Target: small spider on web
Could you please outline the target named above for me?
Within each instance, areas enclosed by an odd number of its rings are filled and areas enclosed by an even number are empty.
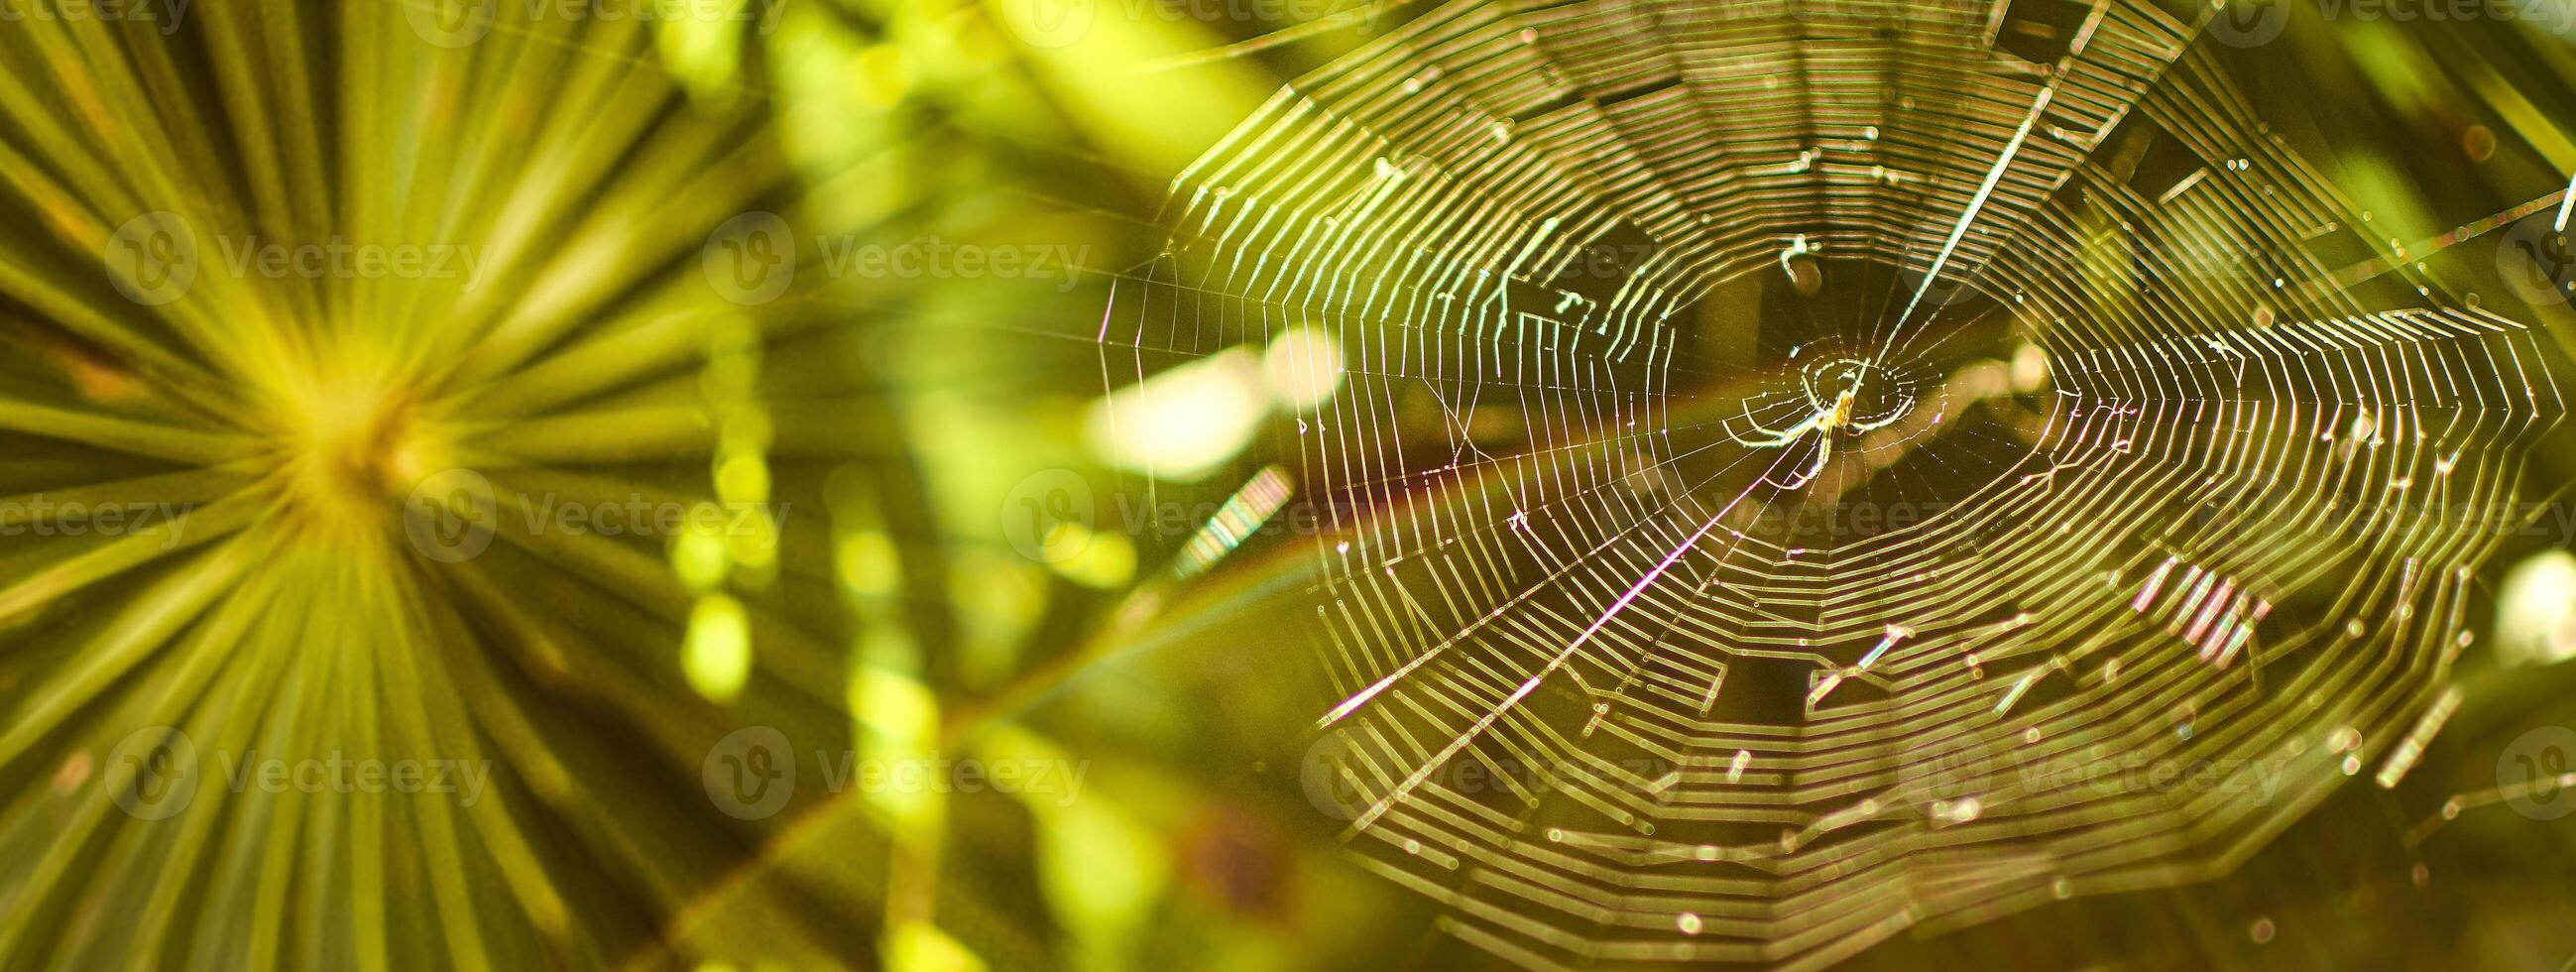
[[[1835,433],[1845,431],[1855,434],[1864,434],[1891,425],[1905,414],[1906,408],[1901,406],[1871,418],[1858,418],[1855,414],[1862,378],[1868,368],[1864,367],[1844,372],[1845,384],[1830,403],[1816,402],[1817,407],[1799,422],[1782,429],[1774,429],[1756,422],[1750,424],[1759,437],[1749,438],[1742,434],[1729,432],[1735,442],[1749,448],[1789,448],[1812,433],[1817,441],[1816,455],[1803,471],[1787,481],[1772,481],[1782,490],[1796,490],[1810,483],[1827,467],[1833,457]]]

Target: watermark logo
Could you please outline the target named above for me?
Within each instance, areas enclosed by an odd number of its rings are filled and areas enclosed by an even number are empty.
[[[2509,290],[2524,301],[2535,306],[2563,305],[2569,298],[2572,285],[2576,285],[2576,250],[2571,250],[2567,235],[2555,229],[2555,209],[2544,209],[2514,223],[2500,241],[2496,255],[2497,269]]]
[[[2541,821],[2556,820],[2576,811],[2576,769],[2576,729],[2560,726],[2545,726],[2526,731],[2507,746],[2497,761],[2497,782],[2506,795],[2505,802],[2524,817]]]
[[[1907,749],[1922,755],[1904,760],[1897,766],[1900,789],[1916,800],[1927,803],[1951,803],[1985,794],[1990,790],[1995,766],[1993,754],[1982,737],[1974,731],[1960,730],[1920,744],[1904,743]]]
[[[1081,554],[1081,544],[1059,542],[1060,531],[1087,532],[1095,523],[1095,498],[1088,480],[1073,470],[1059,468],[1043,471],[1021,480],[1007,495],[1002,510],[1003,532],[1008,543],[1022,556],[1040,563],[1063,563]]]
[[[769,303],[785,293],[794,276],[796,260],[796,240],[786,221],[775,213],[756,211],[740,214],[725,222],[709,237],[702,254],[702,268],[710,285],[725,299],[746,306]]]
[[[491,29],[501,0],[401,0],[405,8],[405,16],[417,36],[433,46],[454,49],[469,46],[481,40]]]
[[[110,752],[102,779],[114,804],[133,818],[149,821],[165,820],[186,810],[195,797],[198,784],[198,753],[190,737],[172,726],[153,726],[128,734]]]
[[[1078,42],[1089,34],[1097,17],[1097,0],[998,0],[999,18],[1005,28],[1027,46],[1047,50],[1061,49]]]
[[[732,732],[711,748],[702,766],[702,782],[712,802],[720,810],[740,820],[768,819],[783,809],[796,788],[796,766],[792,748],[784,734],[772,727],[754,726]]]
[[[1330,819],[1346,821],[1354,819],[1367,808],[1367,799],[1359,780],[1361,765],[1352,733],[1336,728],[1320,738],[1308,748],[1301,762],[1301,785],[1311,804]]]
[[[196,235],[188,221],[174,212],[156,211],[128,219],[109,239],[102,257],[114,286],[130,300],[146,306],[163,306],[184,297],[195,282],[199,261]]]
[[[415,549],[434,560],[446,563],[459,563],[477,558],[490,547],[498,517],[497,499],[490,481],[475,470],[458,468],[442,471],[419,482],[405,502],[404,529]]]
[[[2205,31],[2220,43],[2239,48],[2248,48],[2270,43],[2285,30],[2290,11],[2285,0],[2219,0],[2219,5],[2212,12]]]

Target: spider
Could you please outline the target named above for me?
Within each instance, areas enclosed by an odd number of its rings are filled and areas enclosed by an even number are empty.
[[[1832,404],[1821,407],[1800,422],[1785,429],[1774,430],[1756,423],[1752,429],[1763,437],[1749,439],[1740,434],[1729,433],[1737,443],[1750,448],[1786,448],[1813,432],[1819,437],[1817,455],[1804,472],[1789,482],[1779,484],[1782,489],[1797,489],[1812,481],[1828,464],[1833,454],[1834,433],[1841,430],[1863,433],[1887,426],[1902,416],[1904,410],[1898,409],[1877,420],[1856,421],[1853,414],[1858,388],[1854,385],[1839,392]]]

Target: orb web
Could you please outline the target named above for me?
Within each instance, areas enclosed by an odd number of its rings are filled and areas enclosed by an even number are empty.
[[[2445,695],[2469,575],[2512,516],[2518,457],[2562,405],[2526,326],[2442,285],[2262,121],[2230,83],[2203,7],[2025,0],[2014,3],[1459,3],[1429,12],[1285,89],[1175,183],[1166,251],[1114,301],[1098,335],[1121,371],[1313,331],[1328,335],[1347,386],[1298,420],[1280,463],[1326,518],[1316,550],[1312,637],[1342,701],[1318,716],[1327,806],[1366,865],[1444,903],[1449,934],[1527,965],[1828,961],[1905,929],[1973,921],[2054,899],[2220,874],[2365,766],[2391,767],[2456,699]]]

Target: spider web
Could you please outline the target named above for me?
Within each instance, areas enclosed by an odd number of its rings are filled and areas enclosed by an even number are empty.
[[[1500,3],[1445,6],[1288,87],[1175,184],[1167,249],[1100,322],[1110,371],[1218,353],[1305,327],[1331,334],[1346,387],[1297,426],[1282,463],[1324,511],[1311,632],[1341,700],[1307,769],[1365,864],[1447,905],[1446,932],[1524,965],[1831,961],[1902,930],[1976,921],[2055,898],[2193,880],[2225,871],[2368,763],[2388,786],[2452,709],[2467,579],[2512,519],[2521,454],[2562,406],[2527,327],[2441,285],[2254,114],[2209,46],[2209,8],[2029,0],[2016,3]]]

